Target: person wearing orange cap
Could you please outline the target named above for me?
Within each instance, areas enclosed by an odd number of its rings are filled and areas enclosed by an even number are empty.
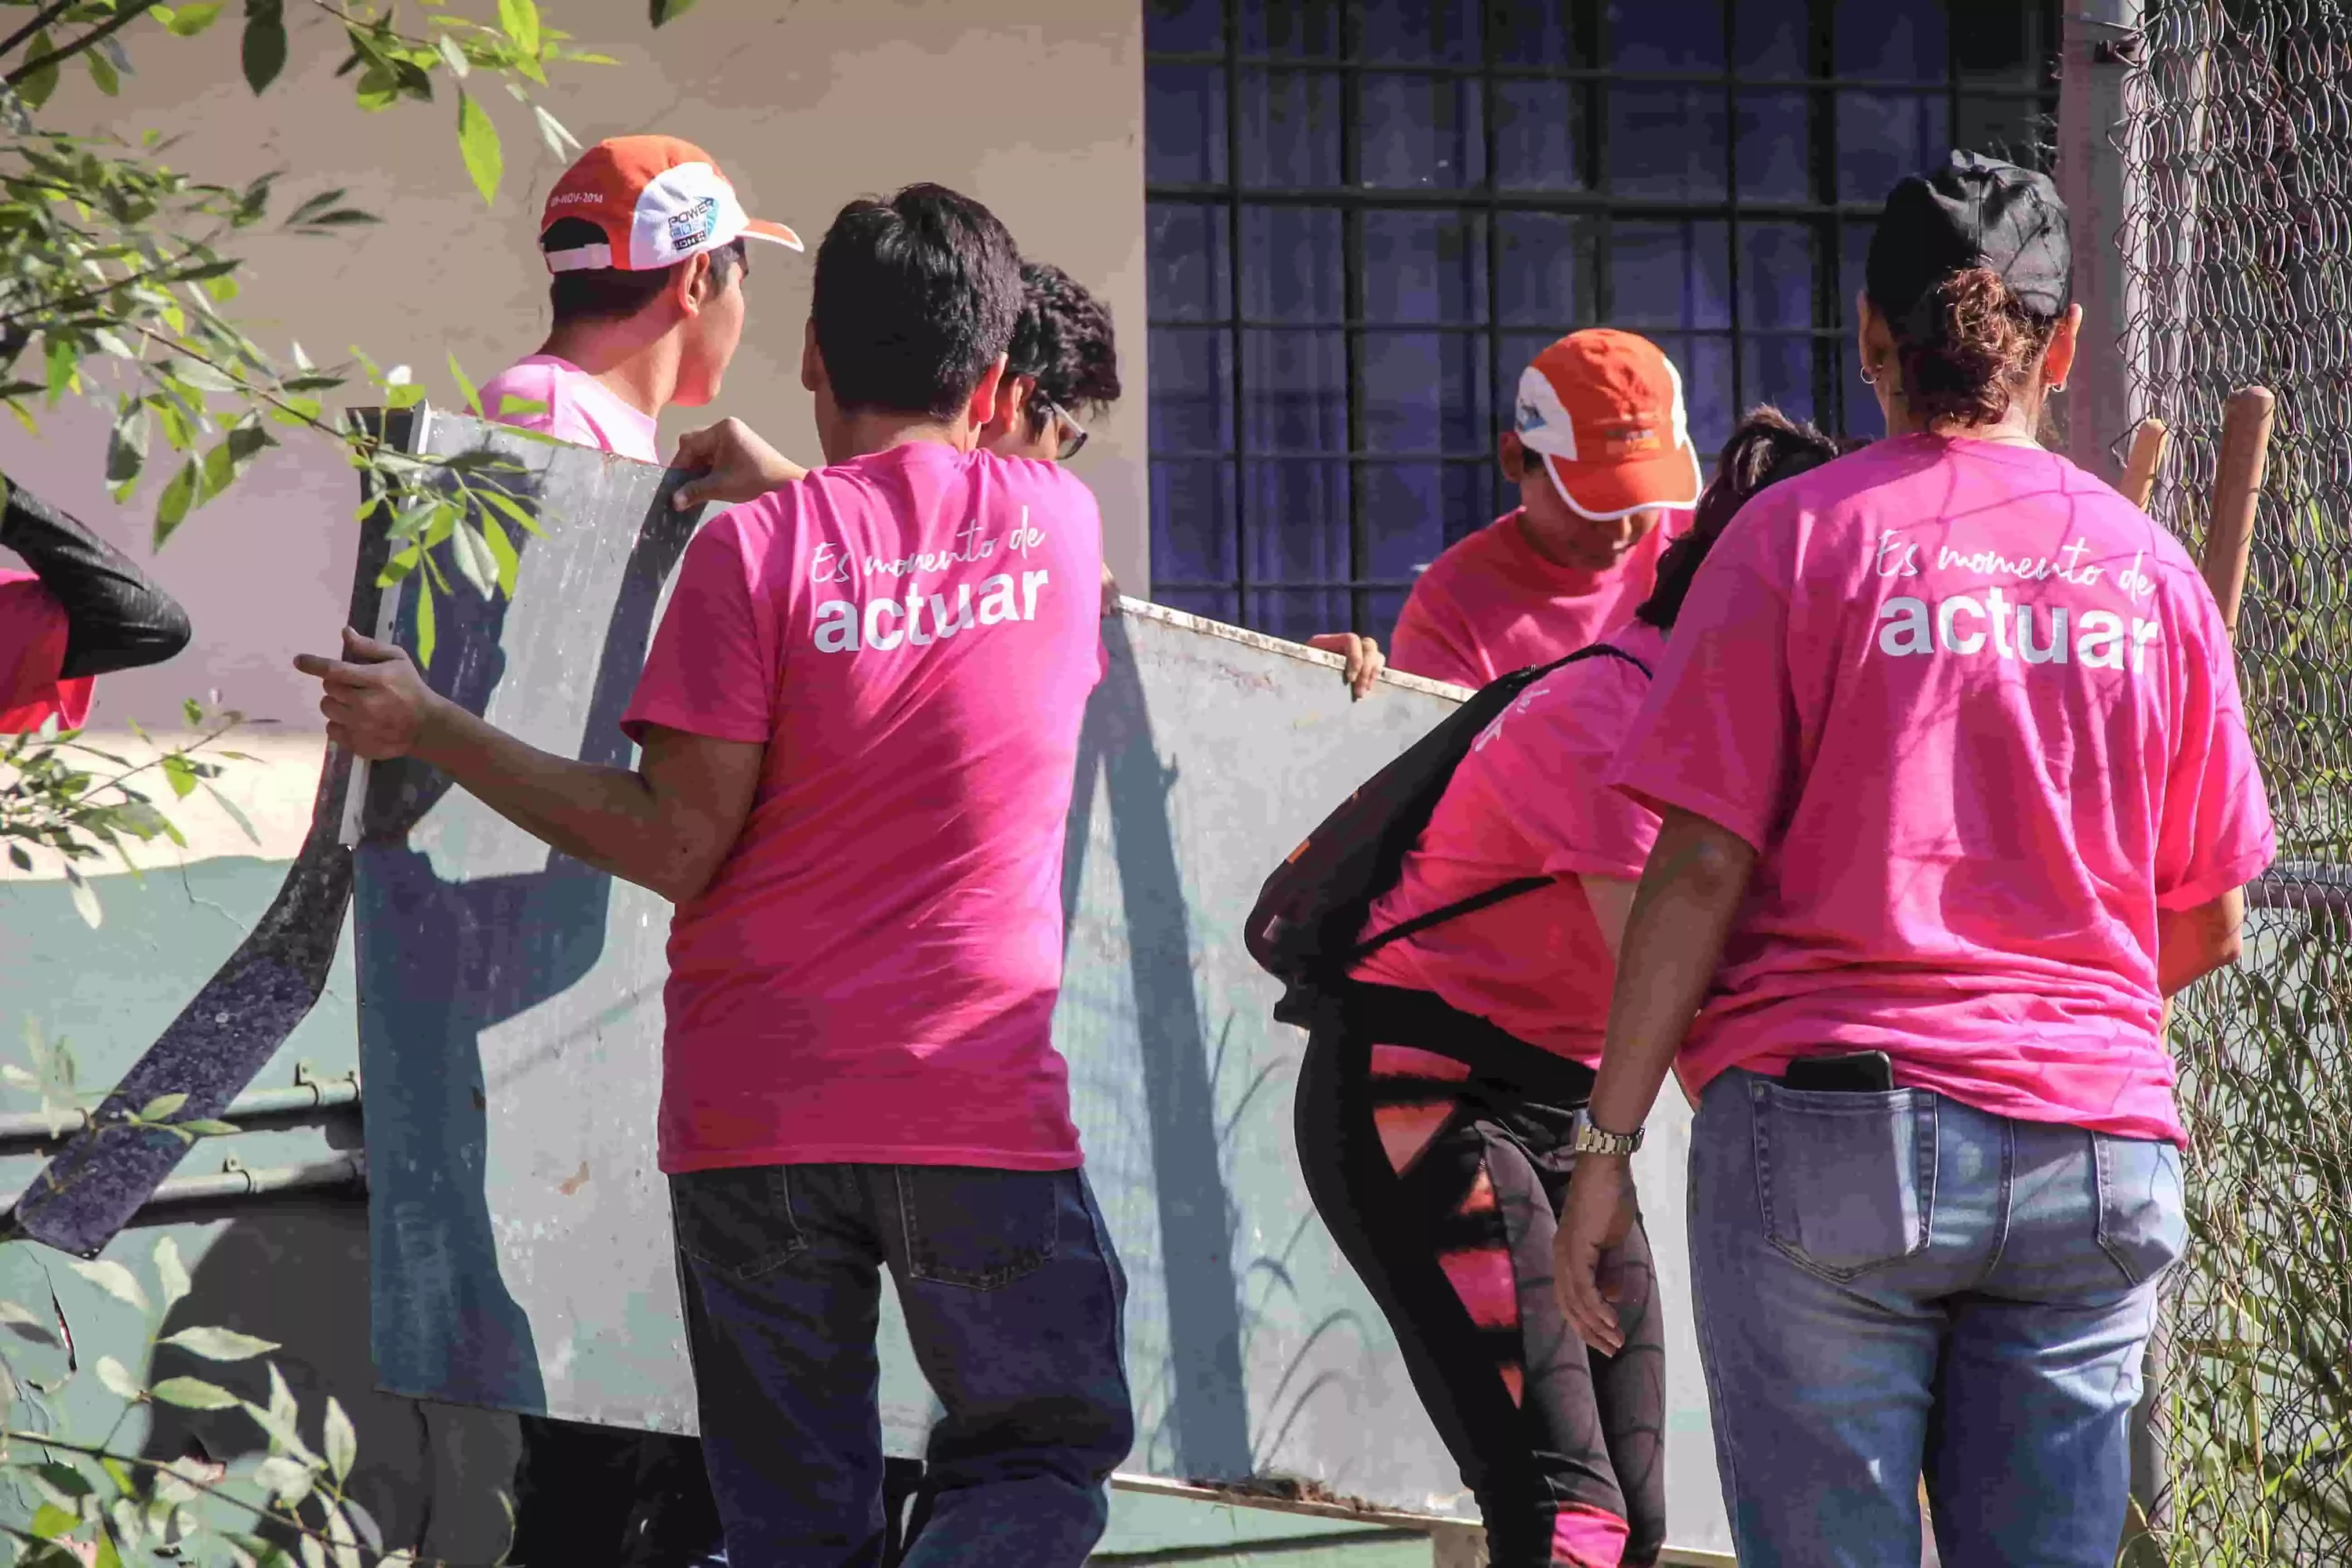
[[[791,227],[752,218],[710,156],[688,142],[658,134],[608,139],[591,148],[554,184],[542,212],[540,244],[551,273],[552,327],[544,345],[481,387],[482,412],[492,419],[649,463],[661,463],[656,420],[667,405],[702,406],[716,398],[744,328],[748,239],[803,249]]]
[[[1520,507],[1446,550],[1421,574],[1397,623],[1388,663],[1400,670],[1475,689],[1512,670],[1557,660],[1622,627],[1655,584],[1659,557],[1679,528],[1666,520],[1696,505],[1702,483],[1677,371],[1658,346],[1633,333],[1597,328],[1569,334],[1539,353],[1520,377],[1514,428],[1502,434],[1499,455],[1505,478],[1520,488]]]
[[[540,244],[551,274],[551,330],[543,346],[483,385],[479,396],[487,417],[649,464],[662,463],[656,420],[666,405],[705,405],[717,395],[745,323],[746,239],[803,248],[790,227],[752,219],[709,153],[679,138],[644,134],[604,140],[588,150],[553,185],[542,212]],[[525,1415],[517,1484],[516,1552],[524,1563],[625,1561],[649,1568],[686,1568],[719,1552],[720,1527],[698,1440]]]

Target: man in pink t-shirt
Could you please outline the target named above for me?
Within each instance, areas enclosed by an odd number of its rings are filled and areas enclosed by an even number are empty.
[[[486,417],[651,464],[661,463],[656,419],[667,405],[702,406],[716,398],[744,328],[748,239],[802,248],[791,228],[751,217],[708,153],[677,137],[641,135],[610,139],[589,149],[554,184],[544,205],[540,243],[551,273],[551,331],[541,349],[488,380],[479,391]]]
[[[1521,376],[1513,429],[1501,437],[1500,459],[1506,478],[1519,488],[1521,506],[1446,550],[1421,574],[1397,622],[1387,662],[1399,670],[1477,689],[1505,673],[1560,658],[1626,625],[1655,583],[1658,558],[1699,496],[1701,478],[1678,374],[1657,345],[1627,331],[1591,330],[1569,334],[1538,354]]]
[[[980,451],[1023,292],[1013,240],[984,206],[932,185],[846,206],[820,247],[803,372],[828,465],[719,517],[693,542],[625,724],[644,750],[635,770],[599,768],[536,752],[428,691],[400,651],[346,632],[346,660],[298,660],[323,681],[331,736],[366,757],[415,754],[562,850],[673,899],[659,1156],[669,1175],[706,1455],[735,1568],[873,1562],[884,1534],[875,1339],[881,1269],[894,1274],[910,1338],[946,1413],[932,1436],[910,1563],[1080,1565],[1107,1521],[1106,1480],[1134,1436],[1120,1345],[1125,1282],[1083,1173],[1064,1065],[1049,1037],[1061,973],[1060,863],[1081,715],[1097,672],[1101,522],[1091,493],[1058,466]]]

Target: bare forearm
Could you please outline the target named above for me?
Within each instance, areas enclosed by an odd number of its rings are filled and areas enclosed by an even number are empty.
[[[1696,818],[1676,817],[1662,834],[1639,885],[1624,930],[1601,1068],[1589,1108],[1593,1122],[1605,1130],[1629,1131],[1643,1122],[1711,982],[1753,866],[1752,850],[1736,838]]]
[[[460,708],[444,702],[420,731],[415,756],[439,769],[514,825],[575,859],[673,898],[677,895],[682,852],[643,775],[632,771],[586,763],[534,748]]]
[[[2200,907],[2176,912],[2159,912],[2158,929],[2158,970],[2160,991],[2168,999],[2202,977],[2236,962],[2242,951],[2243,890],[2235,890]]]

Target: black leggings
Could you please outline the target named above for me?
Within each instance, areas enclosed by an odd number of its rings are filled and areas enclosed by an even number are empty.
[[[1318,1028],[1309,1042],[1297,1100],[1297,1141],[1308,1189],[1322,1218],[1392,1325],[1416,1390],[1479,1502],[1495,1568],[1604,1568],[1653,1563],[1664,1543],[1662,1332],[1647,1239],[1638,1221],[1623,1248],[1625,1347],[1613,1358],[1588,1352],[1559,1310],[1552,1286],[1552,1241],[1570,1176],[1570,1121],[1591,1089],[1590,1070],[1450,1010],[1424,994],[1361,987],[1350,1018]]]

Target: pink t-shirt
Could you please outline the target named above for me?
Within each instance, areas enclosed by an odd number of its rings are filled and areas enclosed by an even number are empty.
[[[65,729],[78,729],[86,721],[94,692],[94,679],[60,679],[70,629],[64,608],[31,572],[0,568],[0,735],[37,731],[52,716]]]
[[[659,1147],[666,1172],[761,1163],[877,1163],[1062,1170],[1081,1163],[1063,1061],[1049,1039],[1062,969],[1061,865],[1082,710],[1099,673],[1100,518],[1091,491],[1057,466],[917,442],[825,468],[709,522],[691,543],[625,725],[635,739],[649,725],[767,746],[762,778],[742,833],[707,890],[674,912]]]
[[[559,357],[530,355],[486,383],[478,391],[486,416],[496,422],[542,432],[565,442],[596,448],[650,464],[660,464],[656,418],[634,407],[583,370]],[[501,414],[502,400],[509,398],[542,405],[541,411]]]
[[[1420,575],[1396,624],[1387,662],[1402,671],[1476,689],[1517,669],[1551,662],[1599,640],[1627,624],[1654,587],[1658,560],[1667,544],[1687,529],[1690,514],[1672,511],[1614,568],[1602,574],[1562,566],[1541,556],[1525,541],[1517,510],[1447,549]]]
[[[1452,920],[1384,947],[1353,971],[1359,980],[1433,992],[1453,1007],[1486,1019],[1518,1038],[1591,1066],[1599,1061],[1615,968],[1578,878],[1587,875],[1637,880],[1657,833],[1657,816],[1603,782],[1620,740],[1643,700],[1651,678],[1621,659],[1595,656],[1568,666],[1534,683],[1487,727],[1461,763],[1393,889],[1376,902],[1362,934],[1368,938],[1420,914],[1518,878],[1544,874],[1560,879],[1549,886]],[[1664,652],[1664,635],[1638,621],[1606,640],[1655,671]]]
[[[1663,667],[1612,773],[1626,789],[1710,819],[1759,848],[1750,889],[1681,1065],[1694,1089],[1733,1066],[1773,1075],[1799,1056],[1874,1047],[1893,1058],[1896,1079],[2000,1115],[2180,1142],[2155,962],[2158,912],[2200,906],[2253,879],[2273,858],[2273,829],[2241,705],[2231,647],[2210,591],[2179,544],[2110,489],[2055,455],[2020,446],[1915,436],[1885,440],[1761,494],[1731,523],[1696,579]]]

